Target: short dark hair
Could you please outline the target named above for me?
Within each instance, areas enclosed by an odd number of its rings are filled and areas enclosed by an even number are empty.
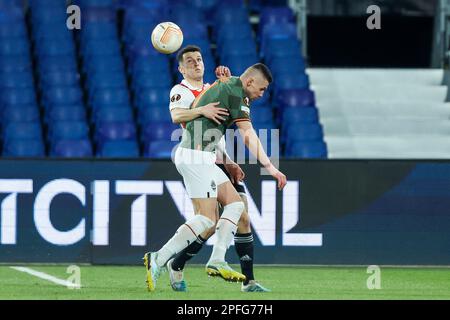
[[[270,70],[265,64],[261,63],[257,63],[250,67],[257,70],[261,72],[264,77],[269,83],[269,84],[272,83],[273,79],[273,78],[272,74]]]
[[[182,62],[183,62],[183,56],[185,53],[192,52],[197,52],[202,53],[200,48],[198,46],[192,45],[187,45],[178,51],[176,58],[179,63]]]

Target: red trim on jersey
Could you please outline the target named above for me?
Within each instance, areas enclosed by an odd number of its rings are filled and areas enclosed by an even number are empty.
[[[204,90],[204,87],[206,86],[203,85],[201,90],[195,90],[191,89],[187,86],[182,83],[179,84],[182,86],[183,86],[191,91],[195,97],[196,97],[201,94]]]

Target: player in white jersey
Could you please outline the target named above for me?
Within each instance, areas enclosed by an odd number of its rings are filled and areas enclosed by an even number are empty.
[[[221,116],[229,115],[227,109],[216,107],[217,103],[213,103],[192,109],[190,107],[195,98],[208,88],[209,84],[203,82],[204,67],[200,49],[195,46],[187,46],[179,51],[177,57],[180,72],[184,78],[181,83],[174,86],[170,93],[170,110],[173,122],[178,123],[184,128],[184,123],[203,116],[212,120],[219,124],[225,119]],[[217,159],[217,165],[227,174],[245,205],[245,209],[238,223],[238,228],[234,238],[235,242],[235,248],[239,257],[242,271],[244,277],[241,290],[245,292],[264,292],[268,290],[255,281],[253,270],[253,236],[251,232],[250,219],[248,213],[248,208],[244,185],[242,181],[245,175],[241,168],[229,158],[225,148],[225,140],[223,136],[218,146]],[[172,288],[177,291],[186,291],[186,284],[183,277],[183,270],[186,262],[198,253],[204,242],[215,232],[214,227],[199,236],[197,240],[192,243],[167,263]],[[216,69],[217,78],[232,76],[228,68],[221,66]]]

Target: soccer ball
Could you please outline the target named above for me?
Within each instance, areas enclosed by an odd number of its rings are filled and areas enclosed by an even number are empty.
[[[183,42],[183,35],[182,31],[179,26],[174,23],[170,22],[162,22],[155,27],[152,32],[151,37],[152,44],[155,49],[160,52],[166,54],[170,54],[178,50],[181,46]]]

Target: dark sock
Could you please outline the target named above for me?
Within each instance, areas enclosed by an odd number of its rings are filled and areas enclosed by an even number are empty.
[[[191,259],[199,252],[203,245],[203,244],[206,240],[204,239],[200,236],[198,236],[197,240],[193,242],[183,250],[176,255],[172,264],[172,268],[173,270],[178,271],[183,270],[187,261]]]
[[[235,244],[235,248],[239,257],[242,272],[246,277],[246,279],[243,285],[247,285],[250,280],[254,280],[253,267],[253,260],[254,246],[252,233],[247,233],[243,234],[236,234],[234,238]]]

